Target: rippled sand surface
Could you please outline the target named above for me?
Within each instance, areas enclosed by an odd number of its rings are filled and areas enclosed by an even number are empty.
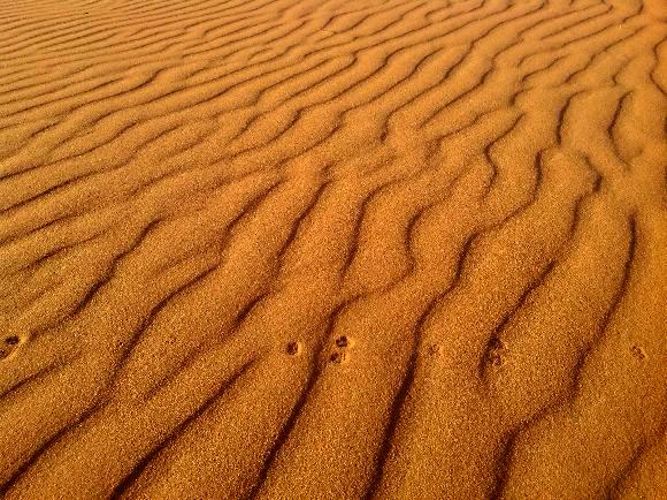
[[[667,498],[667,2],[659,0],[16,0],[0,2],[0,494],[10,498],[249,498],[298,499]]]

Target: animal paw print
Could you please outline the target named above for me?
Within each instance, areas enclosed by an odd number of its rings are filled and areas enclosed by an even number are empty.
[[[503,358],[506,353],[506,348],[504,344],[501,340],[497,338],[493,338],[489,343],[487,354],[487,359],[490,364],[497,367],[501,366],[505,360]]]
[[[646,358],[646,354],[643,349],[639,346],[637,345],[633,345],[630,350],[632,355],[637,359],[640,361],[642,361]]]
[[[340,364],[344,362],[346,358],[346,354],[343,352],[334,352],[330,355],[329,359],[331,363],[336,364]]]
[[[441,357],[442,353],[442,346],[441,346],[437,344],[432,344],[430,345],[429,345],[426,351],[428,355],[429,356],[433,358]]]
[[[334,364],[340,364],[345,362],[347,357],[347,349],[350,345],[350,341],[348,337],[344,335],[340,335],[342,336],[337,337],[335,341],[336,350],[330,354],[329,361]]]
[[[0,360],[4,359],[10,356],[18,346],[20,343],[20,339],[17,335],[13,335],[5,338],[0,347]]]
[[[345,348],[349,345],[349,341],[347,337],[345,336],[341,336],[337,338],[335,342],[337,347],[340,348]]]
[[[299,342],[295,341],[292,341],[287,344],[286,349],[286,353],[290,356],[295,356],[299,354],[301,350],[301,346]]]

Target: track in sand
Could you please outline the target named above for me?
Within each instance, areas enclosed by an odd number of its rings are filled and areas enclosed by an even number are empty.
[[[16,0],[0,4],[0,443],[0,493],[8,498],[639,498],[665,498],[667,486],[667,3],[659,0]]]

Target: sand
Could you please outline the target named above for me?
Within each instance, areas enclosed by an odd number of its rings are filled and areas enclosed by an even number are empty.
[[[9,498],[259,498],[288,499],[667,498],[667,2],[656,0],[13,0],[0,3],[0,495]]]

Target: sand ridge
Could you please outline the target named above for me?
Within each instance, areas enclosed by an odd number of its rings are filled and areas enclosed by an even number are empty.
[[[0,5],[0,397],[0,493],[9,498],[659,498],[667,496],[667,104],[667,5],[661,0],[368,0],[18,0]]]

